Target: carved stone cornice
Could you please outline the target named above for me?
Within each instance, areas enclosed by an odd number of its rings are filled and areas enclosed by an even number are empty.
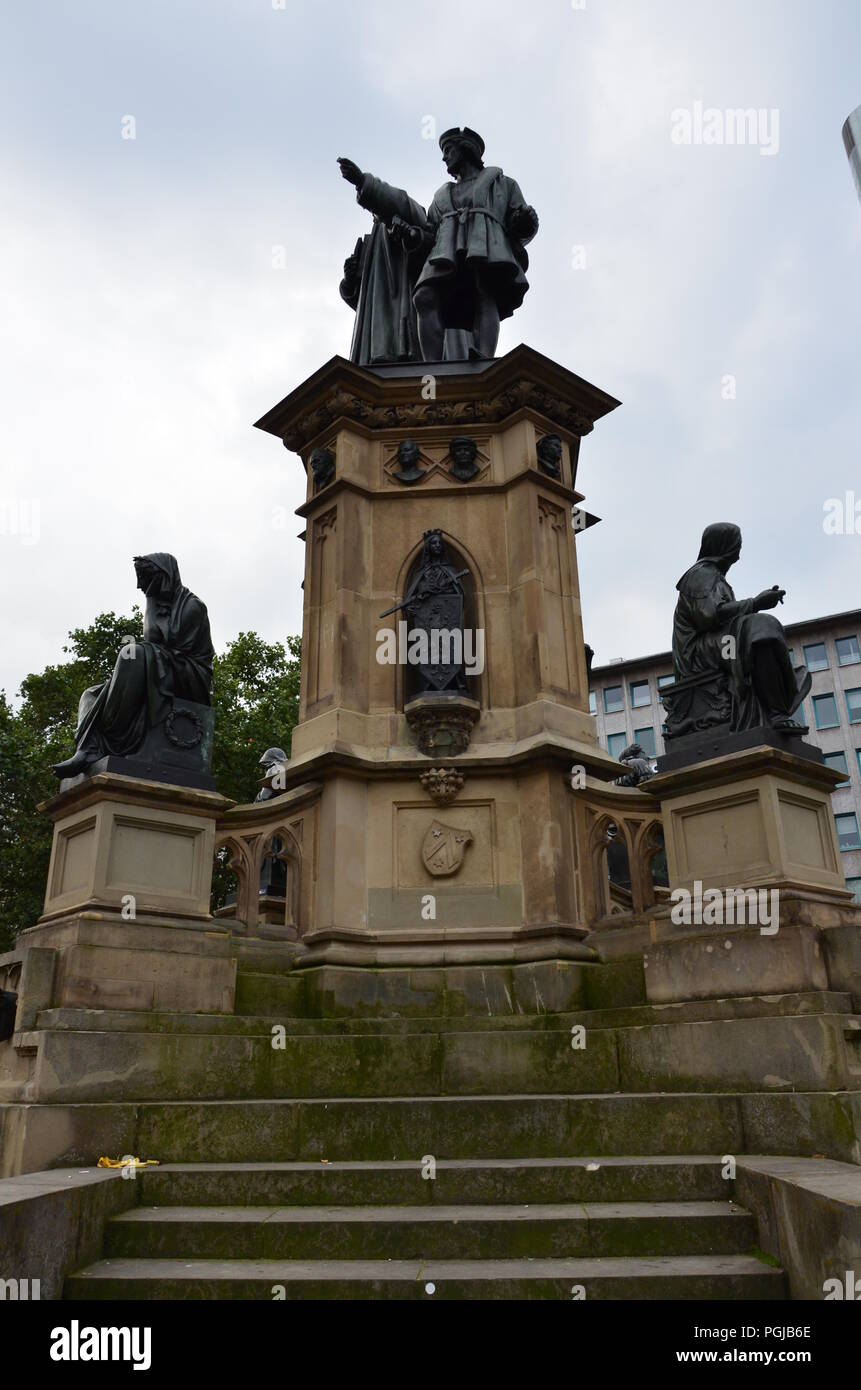
[[[301,452],[341,420],[367,433],[403,428],[414,430],[433,426],[496,425],[523,410],[533,411],[568,436],[579,437],[591,431],[595,421],[618,406],[619,401],[524,344],[489,364],[463,364],[463,371],[451,371],[453,364],[417,364],[413,374],[392,376],[335,357],[257,421],[256,426],[280,438],[289,450]],[[433,378],[433,396],[428,398],[428,378]]]

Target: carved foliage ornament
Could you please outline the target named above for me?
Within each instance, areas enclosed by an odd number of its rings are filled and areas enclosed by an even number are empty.
[[[300,453],[308,442],[341,418],[355,421],[372,430],[422,426],[497,423],[524,407],[532,407],[555,424],[579,436],[589,433],[593,428],[593,423],[573,405],[538,383],[526,380],[514,383],[496,395],[485,400],[421,400],[384,406],[375,405],[351,392],[340,390],[333,393],[325,404],[299,418],[283,437],[284,447]]]
[[[437,805],[446,805],[452,802],[464,785],[464,776],[462,772],[451,768],[431,768],[421,773],[419,779],[424,789]]]

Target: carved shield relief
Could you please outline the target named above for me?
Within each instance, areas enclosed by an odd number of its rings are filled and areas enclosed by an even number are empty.
[[[473,838],[471,831],[448,826],[434,819],[425,835],[422,845],[422,860],[428,872],[435,876],[448,876],[457,872],[462,865],[465,853]]]

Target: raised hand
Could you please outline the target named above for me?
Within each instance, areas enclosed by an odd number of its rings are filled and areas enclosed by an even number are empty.
[[[420,229],[408,223],[398,216],[393,216],[389,229],[392,235],[407,249],[415,249],[421,243],[422,233]]]
[[[509,222],[509,231],[512,236],[525,238],[535,234],[538,226],[538,218],[533,207],[527,205],[515,208],[512,213]]]
[[[356,163],[345,157],[339,157],[337,161],[339,165],[342,177],[356,187],[360,184],[364,176],[363,172]]]
[[[773,588],[762,591],[757,597],[756,602],[757,609],[761,611],[775,607],[782,602],[786,591],[775,585]]]

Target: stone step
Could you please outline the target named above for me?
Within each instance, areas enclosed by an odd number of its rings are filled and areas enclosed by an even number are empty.
[[[574,1299],[620,1299],[769,1300],[785,1298],[785,1275],[752,1255],[693,1255],[602,1259],[584,1258],[445,1261],[441,1260],[281,1261],[130,1259],[101,1260],[67,1279],[64,1297],[75,1300],[166,1299],[420,1299]]]
[[[439,1158],[542,1157],[638,1153],[646,1154],[733,1153],[766,1148],[757,1142],[744,1145],[740,1110],[734,1096],[617,1094],[584,1096],[418,1097],[157,1103],[134,1107],[134,1147],[121,1150],[169,1162],[191,1162],[346,1159],[418,1160],[427,1153]],[[781,1151],[791,1153],[794,1146],[781,1143]]]
[[[610,1031],[596,1032],[583,1047],[573,1048],[571,1034],[559,1032],[415,1034],[396,1038],[369,1036],[273,1036],[272,1031],[257,1037],[192,1035],[167,1037],[152,1033],[45,1032],[38,1035],[39,1051],[31,1094],[41,1102],[98,1101],[103,1099],[154,1100],[166,1096],[177,1099],[374,1097],[527,1093],[596,1093],[620,1090],[615,1035]]]
[[[389,967],[378,971],[335,965],[298,969],[288,978],[258,953],[245,959],[241,952],[237,980],[238,1011],[291,1013],[312,1017],[369,1018],[447,1016],[498,1016],[565,1011],[571,1008],[592,1008],[646,1003],[643,962],[638,957],[608,963],[554,960],[518,964],[429,968]]]
[[[481,1031],[443,1031],[388,1035],[294,1035],[275,1024],[255,1036],[73,1031],[39,1032],[28,1035],[39,1043],[30,1095],[40,1102],[198,1098],[360,1097],[424,1095],[588,1094],[604,1092],[812,1090],[835,1091],[861,1088],[854,1015],[828,1013],[651,1024],[617,1029],[584,1026],[576,1038],[565,1028]]]
[[[756,1223],[748,1213],[728,1201],[700,1202],[402,1206],[237,1207],[139,1207],[113,1217],[106,1225],[104,1252],[106,1258],[271,1259],[475,1259],[639,1256],[748,1253],[756,1244]]]
[[[15,1145],[21,1171],[94,1164],[100,1155],[134,1154],[166,1163],[278,1163],[288,1161],[418,1161],[428,1153],[439,1159],[534,1158],[595,1156],[775,1153],[800,1157],[826,1153],[842,1163],[861,1163],[857,1135],[861,1130],[861,1091],[837,1093],[625,1094],[583,1096],[413,1097],[361,1099],[138,1102],[52,1105],[0,1103],[0,1133]]]
[[[852,996],[845,993],[824,991],[773,996],[757,996],[557,1013],[512,1013],[508,1015],[398,1016],[363,1018],[309,1018],[280,1012],[274,1015],[237,1013],[228,1015],[128,1010],[97,1010],[81,1008],[55,1008],[39,1012],[37,1027],[61,1031],[108,1031],[142,1033],[270,1036],[273,1023],[281,1024],[291,1036],[341,1035],[378,1036],[450,1032],[569,1031],[575,1023],[591,1029],[623,1028],[729,1019],[803,1015],[852,1014]],[[853,1028],[857,1021],[848,1020],[846,1028]]]
[[[653,1156],[636,1157],[436,1159],[433,1179],[422,1177],[429,1167],[417,1161],[253,1163],[245,1164],[169,1164],[139,1172],[137,1179],[140,1202],[147,1206],[254,1206],[442,1204],[724,1200],[732,1195],[732,1183],[722,1176],[725,1166],[721,1155]]]

